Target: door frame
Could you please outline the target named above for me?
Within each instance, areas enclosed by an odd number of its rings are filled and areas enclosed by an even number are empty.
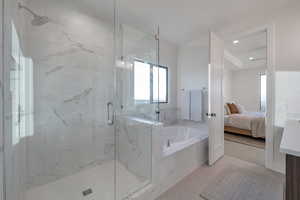
[[[236,34],[235,34],[225,39],[230,39],[232,40],[258,32],[262,31],[266,31],[267,35],[267,67],[266,71],[267,77],[267,101],[266,126],[266,137],[265,158],[265,167],[272,170],[283,173],[281,169],[275,164],[274,139],[274,134],[275,128],[274,130],[275,110],[275,65],[276,61],[275,54],[275,24],[272,23],[261,26]]]

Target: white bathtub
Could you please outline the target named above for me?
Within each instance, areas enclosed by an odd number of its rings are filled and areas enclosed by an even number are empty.
[[[201,141],[206,140],[207,140],[208,136],[208,128],[206,124],[200,124],[196,127],[192,127],[180,125],[175,125],[171,126],[163,127],[161,131],[162,151],[163,158],[164,157],[169,156],[190,146]]]

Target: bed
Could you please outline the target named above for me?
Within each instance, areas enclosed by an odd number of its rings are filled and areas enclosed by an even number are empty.
[[[224,131],[227,132],[244,135],[250,136],[256,138],[265,138],[265,114],[261,112],[244,112],[242,113],[234,114],[224,115]]]

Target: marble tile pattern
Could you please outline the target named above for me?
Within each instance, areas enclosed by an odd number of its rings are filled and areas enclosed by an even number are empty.
[[[127,169],[129,171],[139,178],[143,181],[147,182],[151,181],[152,165],[152,137],[153,125],[139,122],[130,119],[130,118],[123,117],[118,120],[116,131],[117,129],[117,149],[118,161],[124,165]]]
[[[18,10],[26,21],[24,34],[25,42],[24,54],[33,60],[34,102],[34,133],[26,138],[27,178],[27,184],[28,188],[48,183],[77,172],[88,166],[99,164],[114,159],[114,132],[113,127],[106,124],[106,103],[113,100],[113,28],[112,24],[90,15],[74,7],[72,1],[66,1],[28,0],[25,6],[32,11],[48,19],[47,23],[37,26],[32,23],[32,15],[24,9]]]

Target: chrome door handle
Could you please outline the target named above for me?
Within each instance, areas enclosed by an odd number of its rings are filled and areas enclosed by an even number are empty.
[[[114,117],[111,113],[111,108],[113,107],[113,103],[112,102],[108,102],[107,105],[107,124],[109,125],[113,125],[114,123]]]

